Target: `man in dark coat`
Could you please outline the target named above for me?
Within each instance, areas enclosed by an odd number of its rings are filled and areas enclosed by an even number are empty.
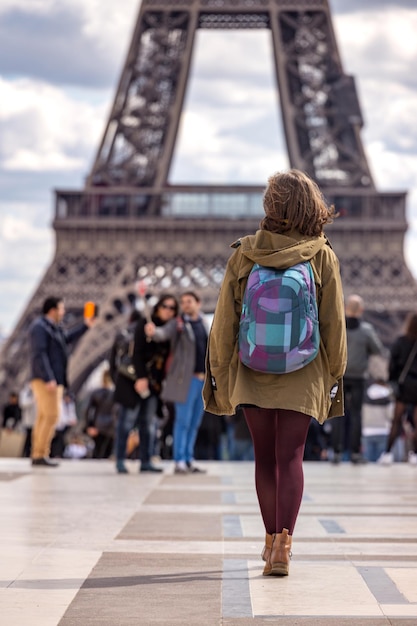
[[[19,405],[19,400],[17,392],[11,392],[9,396],[9,402],[4,406],[3,415],[3,427],[10,429],[14,429],[21,420],[21,409]]]
[[[85,319],[83,323],[70,331],[66,331],[60,326],[65,314],[64,301],[58,297],[48,297],[44,302],[41,316],[35,320],[30,328],[31,368],[31,384],[36,402],[37,412],[32,434],[32,466],[56,467],[58,464],[49,458],[51,442],[55,432],[55,428],[61,410],[63,391],[67,384],[66,374],[68,358],[67,345],[81,336],[93,322],[89,319]]]
[[[348,297],[345,305],[347,344],[348,359],[343,382],[345,397],[345,416],[335,418],[332,422],[332,445],[334,452],[332,463],[337,464],[342,460],[345,449],[349,450],[351,462],[356,465],[367,463],[362,453],[362,408],[366,378],[368,377],[368,366],[370,356],[383,354],[383,345],[374,328],[371,324],[362,320],[364,309],[363,299],[357,293]]]

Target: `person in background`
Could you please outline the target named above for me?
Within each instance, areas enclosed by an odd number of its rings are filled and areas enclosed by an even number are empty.
[[[376,462],[381,456],[385,449],[387,438],[390,428],[394,405],[391,386],[384,379],[377,379],[367,387],[364,397],[364,402],[362,407],[363,421],[362,435],[364,454],[366,459],[371,462]]]
[[[31,384],[35,398],[37,410],[37,414],[32,434],[32,466],[56,467],[58,463],[49,459],[51,442],[53,438],[60,413],[64,389],[67,385],[68,344],[74,342],[94,324],[94,318],[84,318],[84,322],[68,332],[61,326],[65,313],[64,301],[59,297],[51,296],[45,299],[42,309],[42,315],[35,320],[31,326],[29,332],[31,359]]]
[[[21,408],[19,405],[19,397],[17,393],[13,391],[9,395],[8,403],[4,406],[3,413],[3,427],[10,430],[15,429],[21,420]]]
[[[68,440],[64,452],[64,458],[74,460],[78,460],[90,458],[92,445],[90,448],[91,441],[89,438],[77,429],[69,430],[68,436]]]
[[[316,184],[305,174],[296,169],[270,176],[263,200],[265,215],[256,234],[244,237],[233,244],[234,251],[228,262],[212,324],[207,355],[207,369],[203,395],[206,409],[218,415],[235,413],[237,407],[242,407],[254,444],[256,490],[266,533],[265,545],[262,555],[265,562],[263,575],[288,575],[293,532],[303,495],[303,453],[311,416],[322,423],[329,417],[343,414],[343,399],[342,378],[346,365],[346,332],[343,305],[343,294],[338,260],[323,233],[323,227],[334,218],[334,207],[328,208]],[[320,338],[319,351],[313,360],[300,369],[280,374],[257,371],[243,364],[239,356],[239,325],[247,280],[255,263],[268,267],[285,269],[307,260],[314,275]]]
[[[55,429],[55,433],[51,443],[51,450],[50,454],[51,458],[63,458],[67,443],[66,439],[69,431],[77,425],[78,421],[75,402],[73,395],[69,392],[65,391],[63,396],[60,414]]]
[[[112,380],[110,374],[110,370],[106,369],[102,375],[102,385],[90,393],[85,411],[85,431],[94,441],[93,459],[104,459],[109,458],[113,450],[114,442],[115,427],[117,416],[116,407],[114,401],[114,392]]]
[[[208,325],[205,319],[201,314],[201,304],[199,296],[191,290],[182,294],[180,298],[180,303],[182,314],[179,319],[174,319],[161,328],[150,323],[145,326],[145,333],[156,342],[170,341],[173,355],[164,385],[161,397],[164,401],[175,403],[175,414],[173,430],[173,453],[175,464],[174,472],[178,474],[197,473],[202,471],[194,462],[194,448],[198,432],[203,416],[203,403],[201,395],[204,379],[206,346],[207,348]]]
[[[236,461],[254,461],[254,450],[252,438],[242,408],[238,407],[234,416],[230,416],[234,423],[234,430],[233,432],[234,442],[231,460]]]
[[[196,459],[205,460],[221,460],[221,447],[222,425],[222,420],[217,416],[215,416],[207,412],[203,412],[203,416],[197,435],[194,451],[194,455]]]
[[[362,407],[364,396],[365,384],[368,373],[369,357],[373,355],[381,355],[383,351],[383,346],[372,325],[362,320],[364,309],[363,299],[359,295],[353,294],[347,299],[345,308],[348,358],[346,370],[343,382],[345,398],[345,415],[332,421],[332,433],[333,463],[338,464],[342,460],[343,454],[347,448],[350,452],[350,460],[354,465],[366,463],[366,459],[362,453]]]
[[[401,431],[403,420],[407,416],[407,411],[411,406],[411,417],[414,429],[413,440],[413,449],[409,451],[408,462],[412,465],[417,465],[417,313],[410,313],[406,319],[405,332],[397,338],[391,348],[389,366],[389,379],[395,390],[395,403],[394,414],[386,445],[386,449],[377,462],[383,465],[390,465],[393,461],[392,448]]]
[[[135,372],[135,380],[129,378],[119,371],[117,365],[117,336],[110,357],[110,371],[115,384],[114,401],[120,405],[116,431],[116,469],[118,473],[124,474],[128,472],[125,464],[127,439],[130,431],[138,425],[140,442],[139,444],[140,472],[161,472],[162,468],[156,466],[150,461],[154,448],[154,421],[158,406],[159,396],[165,374],[165,368],[170,349],[170,345],[168,340],[159,344],[148,340],[144,330],[146,322],[145,318],[140,315],[138,311],[134,311],[131,317],[130,326],[134,325],[133,363]],[[178,312],[178,304],[176,298],[170,294],[163,294],[156,304],[152,313],[152,325],[156,328],[161,328],[176,316]]]
[[[327,461],[327,456],[328,440],[326,431],[323,425],[313,418],[310,423],[309,431],[308,431],[304,453],[304,461]]]
[[[33,425],[34,425],[36,417],[36,406],[33,392],[29,383],[27,383],[20,392],[19,397],[19,403],[22,413],[22,425],[25,429],[26,433],[25,441],[23,449],[22,456],[29,459],[31,455],[31,442]]]

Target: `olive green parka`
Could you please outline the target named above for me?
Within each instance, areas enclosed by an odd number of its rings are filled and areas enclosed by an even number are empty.
[[[207,369],[203,395],[206,410],[217,415],[231,415],[239,404],[250,404],[265,408],[279,408],[301,412],[311,416],[322,423],[329,417],[344,415],[342,378],[345,370],[347,357],[345,316],[341,281],[338,260],[325,236],[307,237],[293,231],[285,235],[259,230],[256,234],[245,237],[232,244],[235,249],[228,262],[210,332],[207,355]],[[238,354],[238,334],[242,302],[248,276],[255,262],[267,267],[286,268],[307,260],[311,262],[316,288],[320,334],[320,344],[318,356],[301,370],[283,374],[262,373],[250,369],[241,363]],[[334,384],[338,384],[338,390],[335,398],[331,401],[330,392]]]

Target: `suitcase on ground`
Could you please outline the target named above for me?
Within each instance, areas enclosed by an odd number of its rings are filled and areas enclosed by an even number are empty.
[[[0,457],[21,457],[25,440],[25,432],[14,430],[10,430],[3,428],[0,431]]]

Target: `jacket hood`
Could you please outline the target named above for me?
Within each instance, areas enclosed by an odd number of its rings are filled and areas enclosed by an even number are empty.
[[[291,231],[285,235],[274,233],[264,230],[258,230],[255,235],[246,236],[240,239],[231,246],[234,247],[240,247],[241,253],[253,262],[268,267],[273,267],[283,269],[290,267],[298,263],[307,261],[313,258],[327,243],[327,239],[323,234],[318,236],[310,237],[305,236],[295,231]]]

